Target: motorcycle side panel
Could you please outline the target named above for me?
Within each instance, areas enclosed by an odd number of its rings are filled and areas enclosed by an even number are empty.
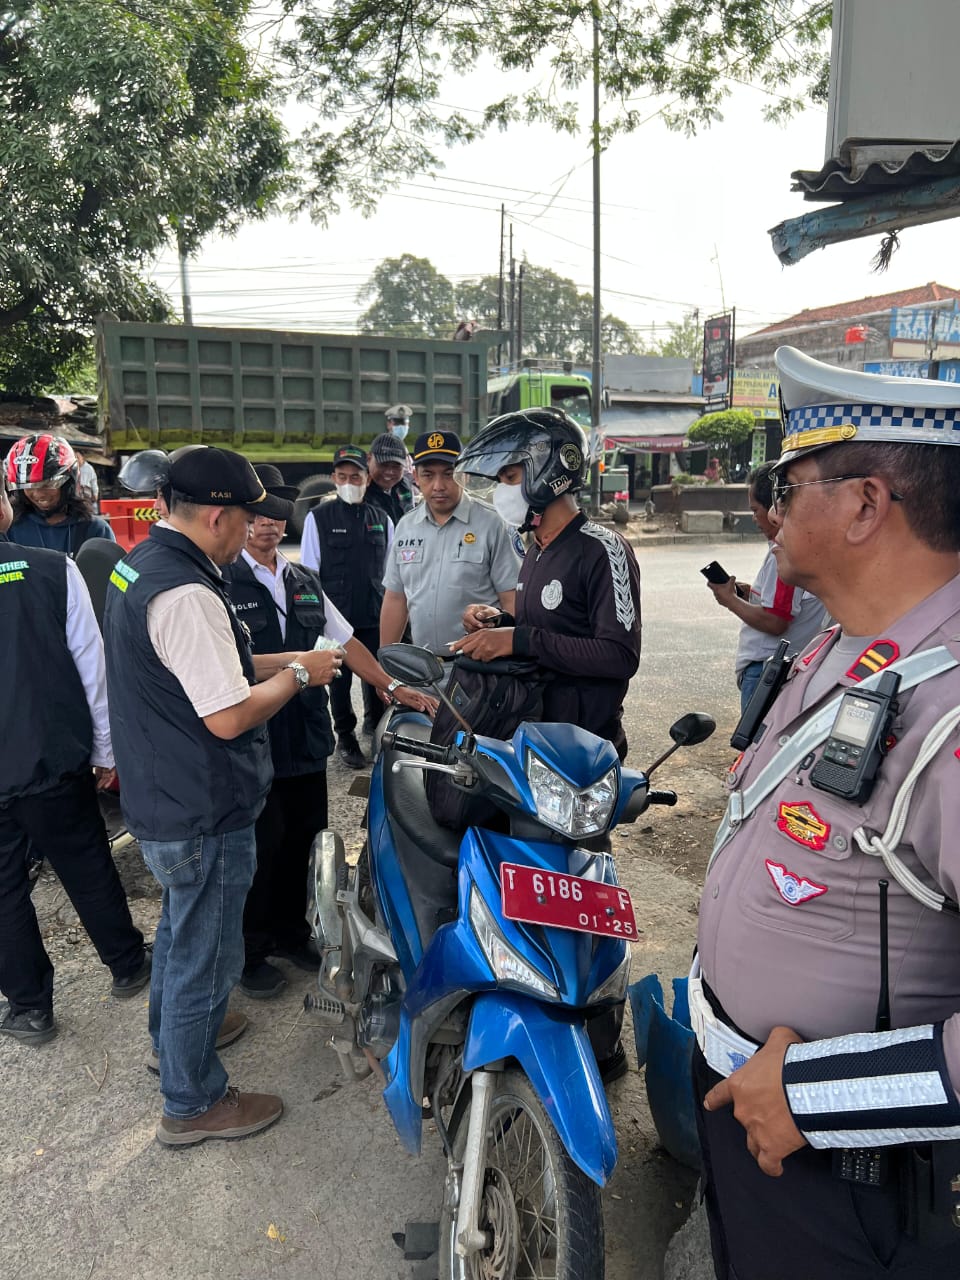
[[[508,1057],[516,1058],[535,1089],[572,1160],[595,1182],[603,1187],[615,1169],[618,1143],[592,1048],[583,1026],[569,1022],[546,1006],[530,998],[498,991],[477,995],[472,1008],[464,1055],[464,1070],[477,1070]]]

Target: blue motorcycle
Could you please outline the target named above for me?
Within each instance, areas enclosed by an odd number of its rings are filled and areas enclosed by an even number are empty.
[[[618,1142],[585,1024],[623,1001],[629,978],[629,943],[638,935],[630,896],[619,884],[606,837],[618,824],[635,821],[650,804],[675,804],[676,793],[650,791],[649,774],[679,746],[704,741],[716,727],[708,716],[687,714],[670,729],[674,744],[646,773],[622,768],[612,744],[569,724],[521,724],[509,742],[473,734],[466,725],[450,746],[432,745],[427,717],[397,709],[380,730],[380,749],[369,786],[366,845],[357,866],[348,866],[340,836],[324,830],[314,843],[310,913],[321,954],[320,993],[306,1002],[332,1029],[331,1041],[350,1080],[374,1070],[383,1075],[386,1105],[406,1149],[419,1154],[424,1118],[434,1121],[447,1158],[440,1227],[440,1276],[451,1280],[603,1280],[604,1252],[600,1191],[616,1164]],[[433,822],[423,784],[426,770],[441,771],[455,787],[495,803],[504,821],[456,833]],[[391,645],[378,655],[390,676],[442,694],[443,664],[432,653],[407,645]]]

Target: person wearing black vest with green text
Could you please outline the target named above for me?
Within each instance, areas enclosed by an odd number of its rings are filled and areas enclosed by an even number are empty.
[[[113,996],[132,997],[150,980],[150,952],[133,923],[96,800],[96,790],[112,784],[116,776],[107,721],[102,642],[86,586],[75,564],[62,553],[14,544],[5,537],[14,515],[0,476],[0,664],[5,678],[0,714],[0,988],[8,1003],[0,1013],[0,1034],[34,1046],[50,1041],[58,1032],[52,1014],[54,970],[43,944],[31,898],[27,864],[28,847],[51,863],[102,961],[113,971]]]
[[[269,723],[274,779],[256,826],[257,868],[244,911],[245,965],[239,986],[250,997],[264,999],[277,995],[287,983],[281,970],[267,961],[268,956],[278,957],[313,973],[319,965],[306,922],[306,887],[310,850],[316,833],[327,825],[326,759],[334,749],[326,689],[307,689],[300,698],[284,707]],[[282,520],[256,515],[241,557],[223,573],[237,614],[249,630],[255,656],[285,649],[311,649],[321,636],[342,646],[346,658],[341,674],[330,686],[331,701],[352,668],[373,687],[419,708],[431,702],[419,691],[399,688],[382,669],[347,620],[324,593],[319,573],[286,560],[278,550],[286,528]],[[280,471],[269,464],[254,468],[271,497],[291,497],[297,490],[283,486]]]
[[[351,445],[338,448],[333,456],[333,475],[338,497],[319,504],[306,517],[301,548],[301,564],[319,571],[325,594],[349,622],[357,639],[375,654],[378,647],[385,558],[393,536],[393,523],[383,510],[367,500],[368,460],[363,449]],[[344,671],[344,679],[330,690],[331,711],[337,738],[338,755],[350,768],[361,768],[367,763],[356,737],[357,718],[352,706],[350,672]],[[365,682],[361,685],[364,709],[363,733],[372,734],[382,711],[376,688]]]
[[[248,462],[238,454],[211,447],[178,456],[168,467],[168,517],[117,564],[110,578],[104,627],[111,726],[125,819],[164,895],[155,943],[149,1017],[152,1045],[158,1056],[163,1110],[156,1137],[165,1145],[189,1145],[210,1138],[239,1137],[262,1130],[279,1118],[283,1108],[279,1097],[230,1089],[215,1046],[222,1036],[228,996],[243,968],[242,914],[256,859],[254,827],[273,777],[265,722],[303,689],[329,683],[343,660],[340,650],[252,656],[245,628],[233,611],[220,570],[241,552],[254,511],[286,518],[292,505],[269,497]]]

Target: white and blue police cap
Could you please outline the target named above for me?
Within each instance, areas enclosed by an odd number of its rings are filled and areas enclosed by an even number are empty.
[[[778,469],[807,454],[840,443],[960,444],[960,386],[938,381],[873,374],[836,367],[814,359],[795,348],[784,345],[774,353],[779,380],[781,417],[784,433],[781,455],[776,465]]]

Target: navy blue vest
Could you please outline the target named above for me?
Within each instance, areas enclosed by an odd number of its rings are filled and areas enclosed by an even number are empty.
[[[312,512],[317,527],[320,550],[320,574],[325,594],[355,629],[378,628],[384,588],[382,584],[386,551],[386,523],[383,510],[368,503],[351,505],[337,499],[319,504]]]
[[[286,639],[281,633],[275,601],[267,588],[258,581],[248,563],[242,557],[224,569],[224,579],[238,616],[250,631],[253,653],[258,654],[308,651],[323,633],[325,624],[319,574],[300,565],[288,564],[285,574],[286,610]],[[275,777],[288,777],[323,771],[334,746],[326,687],[318,686],[306,689],[277,712],[268,723]]]
[[[136,545],[114,568],[107,593],[104,630],[111,731],[121,788],[121,805],[129,830],[140,840],[170,841],[227,833],[253,824],[263,806],[272,778],[267,728],[261,725],[227,741],[209,732],[176,678],[160,661],[148,636],[147,605],[158,594],[189,583],[201,583],[225,602],[244,675],[252,685],[255,680],[250,646],[231,606],[222,578],[202,551],[190,539],[172,529],[153,526],[147,540]]]
[[[0,700],[0,804],[19,796],[41,792],[56,784],[61,777],[89,767],[93,736],[92,722],[83,685],[66,640],[67,586],[65,557],[57,552],[19,546],[0,534],[0,670],[3,674],[3,694]]]

